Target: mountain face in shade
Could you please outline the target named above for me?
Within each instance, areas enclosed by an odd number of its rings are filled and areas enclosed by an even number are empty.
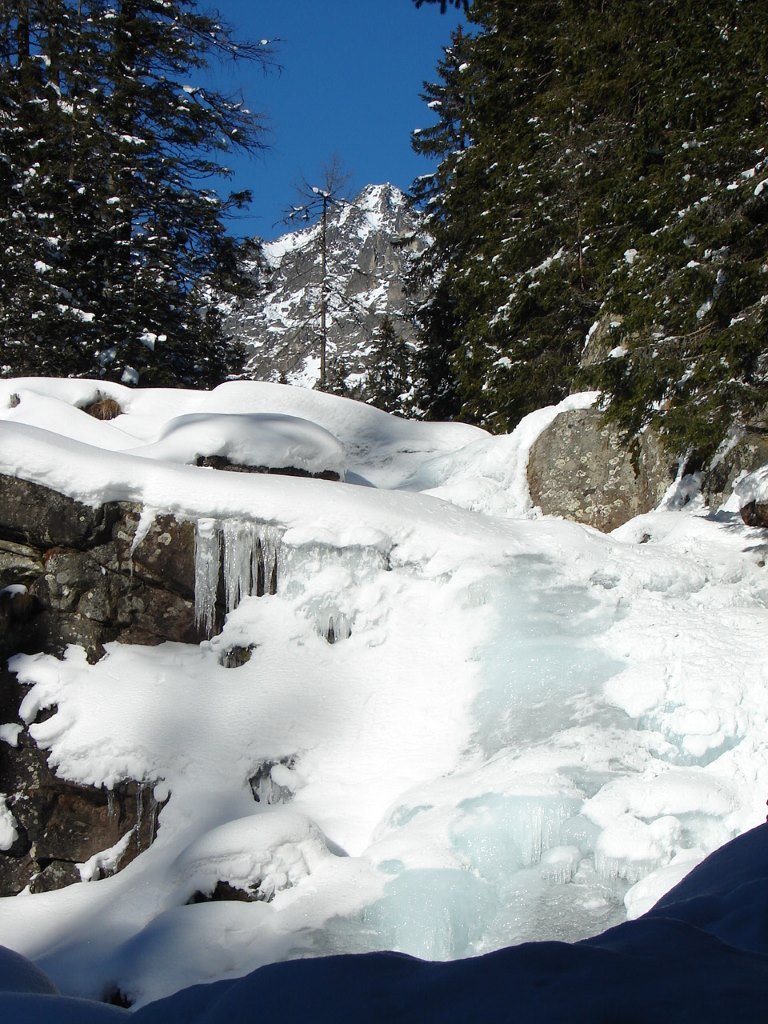
[[[391,184],[366,186],[354,200],[330,207],[326,225],[327,359],[329,383],[354,390],[364,386],[374,339],[385,317],[389,317],[397,335],[407,341],[413,334],[407,318],[413,300],[406,296],[403,283],[412,258],[427,245],[424,236],[419,234],[418,219],[409,207],[405,195]],[[262,281],[254,298],[230,298],[224,305],[228,333],[247,346],[246,377],[311,386],[319,380],[321,336],[320,315],[322,285],[322,226],[319,222],[264,245],[262,268],[254,262],[248,269]]]

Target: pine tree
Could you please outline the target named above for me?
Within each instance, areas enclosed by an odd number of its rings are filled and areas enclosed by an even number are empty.
[[[429,297],[417,310],[415,317],[421,340],[414,362],[415,390],[419,413],[429,419],[449,419],[458,414],[461,407],[455,361],[460,331],[455,305],[454,276],[470,243],[471,233],[461,214],[463,207],[450,199],[456,186],[456,166],[465,155],[470,142],[467,130],[468,118],[464,73],[467,68],[465,51],[470,45],[459,27],[437,68],[442,82],[425,84],[422,98],[439,119],[432,127],[413,133],[413,149],[428,158],[443,157],[437,171],[417,178],[412,187],[412,201],[424,211],[425,230],[433,236],[433,242],[415,262],[409,286],[412,293],[427,293]]]
[[[415,183],[435,245],[425,264],[435,283],[434,299],[423,311],[425,352],[434,352],[443,378],[452,377],[461,415],[495,429],[508,429],[528,410],[559,399],[578,383],[599,383],[610,400],[610,411],[631,432],[656,421],[672,444],[710,453],[730,421],[752,414],[765,404],[765,202],[763,194],[768,10],[756,0],[716,0],[704,11],[688,0],[539,0],[523,5],[506,0],[475,0],[469,14],[470,34],[454,37],[462,56],[440,66],[442,82],[424,94],[442,118],[429,137],[417,136],[416,147],[440,157],[440,168],[427,187]],[[602,318],[616,324],[611,354],[586,376],[579,365],[588,330]]]
[[[236,273],[237,252],[223,225],[226,214],[248,200],[246,193],[222,199],[209,187],[210,178],[223,172],[219,159],[232,146],[251,148],[258,144],[258,124],[241,104],[190,82],[214,55],[265,59],[257,46],[237,44],[216,17],[197,13],[193,0],[19,0],[0,9],[0,159],[8,179],[0,200],[0,242],[10,254],[0,281],[0,328],[7,340],[6,372],[89,374],[145,383],[214,383],[235,365],[221,336],[221,325],[207,298],[205,280],[215,272]]]
[[[371,353],[371,368],[366,379],[365,390],[365,401],[387,412],[404,415],[410,412],[410,400],[412,388],[413,366],[413,349],[403,338],[398,335],[391,317],[385,316],[374,338]]]

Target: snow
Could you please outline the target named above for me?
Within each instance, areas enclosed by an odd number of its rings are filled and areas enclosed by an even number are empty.
[[[628,1014],[638,1024],[650,1024],[673,1019],[681,1024],[714,1024],[724,1019],[743,1024],[762,1019],[768,987],[768,945],[760,923],[766,911],[766,863],[768,828],[762,825],[727,845],[698,866],[641,919],[628,922],[580,944],[538,941],[451,963],[428,962],[385,952],[275,963],[240,978],[226,978],[210,985],[192,987],[130,1013],[117,1007],[58,994],[48,978],[28,960],[8,949],[0,949],[0,1007],[14,1024],[92,1024],[129,1019],[138,1024],[217,1024],[226,1020],[277,1019],[288,1024],[354,1024],[362,1020],[377,1024],[455,1024],[508,1019],[513,1005],[515,1021],[555,1024],[562,1021],[591,1022]],[[161,933],[146,938],[150,964],[181,970],[178,953],[185,953],[183,937],[167,947]],[[221,925],[222,904],[205,906],[208,931],[214,934]],[[207,952],[227,972],[220,950],[211,944]]]
[[[5,851],[10,849],[18,836],[16,825],[16,821],[7,805],[7,798],[5,794],[0,794],[0,851]]]
[[[7,743],[13,747],[17,747],[19,734],[22,730],[21,726],[15,723],[7,723],[0,726],[0,741]]]
[[[736,484],[735,491],[742,506],[750,502],[765,503],[768,499],[768,467],[763,466],[754,473],[745,476]]]
[[[11,979],[0,1005],[12,1020],[113,1020],[127,1012],[98,1002],[118,990],[132,1001],[134,1020],[215,1024],[252,1006],[282,1020],[494,1020],[514,996],[518,1020],[556,1021],[566,1000],[571,1020],[597,1020],[606,1006],[631,1006],[637,1021],[674,1019],[711,1020],[718,982],[742,994],[728,1017],[753,1021],[768,992],[768,947],[749,917],[768,851],[765,817],[768,698],[764,540],[725,510],[710,516],[698,501],[668,502],[609,535],[540,514],[527,494],[526,465],[532,443],[561,410],[591,407],[593,392],[530,415],[506,438],[463,425],[406,422],[350,400],[279,385],[235,381],[209,392],[136,389],[96,381],[30,379],[0,381],[0,471],[57,489],[93,506],[112,499],[141,502],[143,531],[160,512],[195,522],[196,612],[209,637],[198,645],[109,646],[94,666],[76,646],[62,658],[18,654],[9,665],[27,689],[19,715],[60,776],[111,790],[128,777],[152,791],[159,832],[152,846],[113,877],[103,877],[120,858],[120,843],[80,866],[81,882],[61,890],[0,900],[0,943],[35,962],[61,994],[17,954],[0,954],[0,976]],[[192,463],[206,454],[278,468],[335,468],[347,481],[222,472]],[[82,408],[101,396],[115,398],[122,412],[111,421],[95,421]],[[0,847],[15,841],[12,793],[0,804]],[[221,884],[257,899],[198,902]],[[759,472],[739,484],[739,496],[765,494],[767,476]],[[709,854],[741,874],[730,888],[709,866]],[[220,587],[229,613],[222,627],[214,623],[213,602]],[[20,725],[0,726],[5,743],[18,742]],[[247,662],[228,668],[235,647],[251,651]],[[693,868],[680,896],[664,897]],[[691,909],[702,892],[707,914]]]
[[[150,445],[133,449],[132,454],[155,460],[194,464],[197,457],[222,456],[235,465],[246,466],[299,469],[310,473],[335,472],[342,476],[344,469],[344,450],[342,444],[327,430],[299,417],[277,414],[197,413],[174,418],[165,425],[157,441]]]

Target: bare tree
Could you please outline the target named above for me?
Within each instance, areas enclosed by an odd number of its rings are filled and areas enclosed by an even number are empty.
[[[327,375],[326,371],[328,340],[328,302],[330,290],[327,241],[328,215],[331,208],[346,205],[348,201],[344,194],[350,176],[342,170],[339,160],[334,155],[324,169],[320,184],[311,184],[305,180],[298,190],[302,202],[289,208],[284,219],[286,223],[294,223],[298,221],[312,221],[319,213],[321,273],[319,318],[320,322],[320,370],[319,389],[325,389]]]

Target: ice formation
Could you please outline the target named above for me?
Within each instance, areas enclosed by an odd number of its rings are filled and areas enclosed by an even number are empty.
[[[581,939],[644,911],[711,851],[764,818],[768,680],[764,541],[725,512],[714,516],[692,504],[643,516],[610,536],[535,514],[524,486],[526,450],[558,410],[542,410],[504,439],[458,424],[409,424],[344,399],[284,387],[234,382],[208,394],[139,391],[103,384],[125,411],[112,423],[96,424],[74,407],[103,386],[92,381],[0,382],[0,468],[89,501],[127,500],[195,523],[195,612],[203,642],[143,648],[112,644],[95,666],[72,646],[63,657],[17,656],[11,666],[28,689],[21,716],[62,777],[110,789],[126,778],[143,779],[142,815],[153,813],[148,788],[162,805],[154,844],[114,877],[98,878],[120,855],[115,847],[80,868],[84,882],[65,890],[0,900],[0,941],[36,958],[64,991],[96,998],[118,990],[142,1005],[182,987],[294,957],[390,948],[431,958],[467,957],[530,939]],[[230,411],[297,415],[328,430],[348,454],[347,483],[222,472],[130,454],[154,444],[171,418]],[[262,899],[206,902],[221,881]],[[0,838],[12,835],[8,804],[0,806]],[[205,416],[183,438],[195,450]],[[588,405],[595,396],[572,396],[562,409]],[[15,741],[19,725],[6,722],[0,740]],[[34,720],[44,706],[55,710],[44,722]]]
[[[216,520],[205,518],[196,520],[195,545],[195,621],[207,636],[212,635],[216,621],[216,603],[222,586],[226,614],[235,609],[243,598],[277,593],[278,579],[282,574],[281,530],[269,524],[235,519]]]

